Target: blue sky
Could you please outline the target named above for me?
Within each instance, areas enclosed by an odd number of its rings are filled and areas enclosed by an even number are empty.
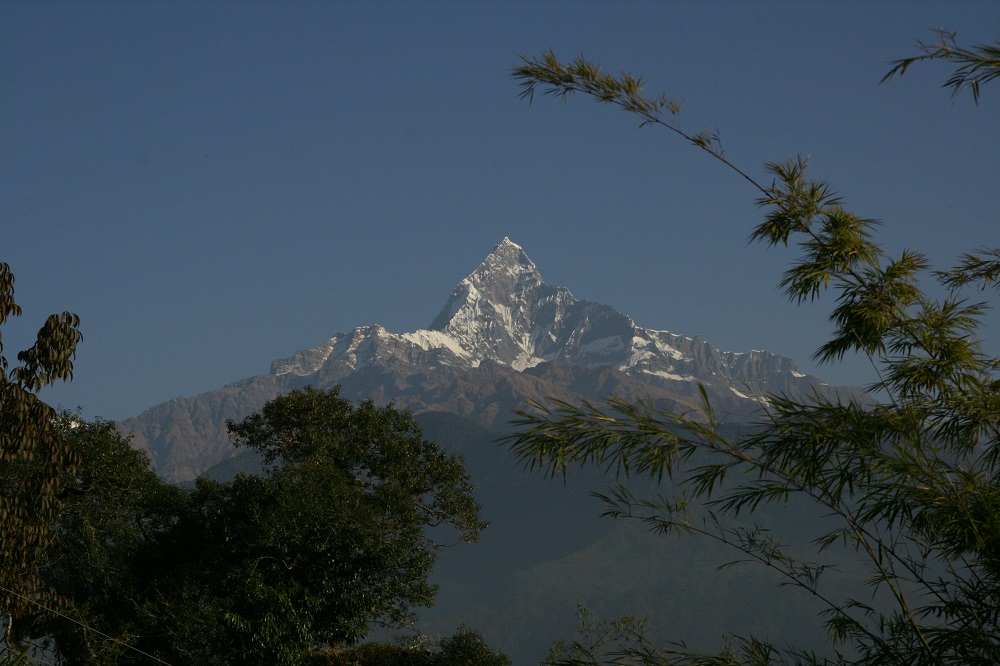
[[[905,247],[925,251],[940,268],[966,249],[1000,244],[1000,83],[984,89],[979,107],[940,88],[948,70],[932,63],[879,86],[892,59],[914,54],[914,39],[933,39],[932,28],[955,29],[964,44],[1000,39],[1000,7],[994,2],[405,2],[1,2],[0,6],[0,260],[11,264],[24,317],[3,329],[6,355],[26,346],[48,312],[70,310],[81,315],[83,334],[73,383],[44,391],[49,401],[83,407],[85,415],[121,419],[176,396],[198,394],[268,370],[270,362],[359,325],[379,323],[398,333],[429,325],[453,288],[505,235],[524,247],[548,281],[568,287],[576,296],[616,306],[643,326],[703,337],[724,350],[765,349],[795,358],[803,369],[840,383],[865,383],[871,375],[860,360],[818,369],[808,357],[824,339],[829,300],[796,309],[774,288],[792,255],[745,243],[759,216],[752,187],[671,135],[587,99],[520,101],[510,72],[520,56],[550,49],[566,59],[582,54],[610,70],[644,74],[652,91],[683,99],[683,127],[719,129],[727,156],[762,180],[764,162],[809,155],[814,178],[829,181],[855,213],[883,220],[882,241],[893,252]],[[993,314],[988,348],[1000,353]]]

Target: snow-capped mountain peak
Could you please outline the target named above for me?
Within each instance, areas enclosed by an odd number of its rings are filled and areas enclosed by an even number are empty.
[[[697,383],[720,383],[741,399],[785,387],[786,382],[813,381],[798,372],[793,361],[764,352],[739,353],[723,352],[700,340],[638,326],[631,318],[606,305],[576,299],[568,289],[544,282],[534,263],[520,246],[505,237],[476,269],[453,289],[446,303],[428,329],[397,335],[377,326],[359,327],[349,334],[340,334],[315,349],[301,351],[290,359],[272,363],[272,374],[292,374],[304,377],[335,366],[352,372],[396,358],[415,366],[450,367],[457,371],[472,369],[487,361],[521,372],[547,361],[587,368],[608,367],[644,382],[675,389],[693,390]]]
[[[759,354],[723,353],[705,342],[666,332],[646,329],[609,306],[576,299],[568,289],[544,282],[535,264],[520,246],[505,237],[476,269],[453,289],[446,303],[428,329],[402,334],[392,333],[381,327],[361,327],[348,334],[340,334],[318,347],[272,365],[272,373],[307,376],[332,363],[355,371],[387,357],[403,357],[421,364],[415,357],[434,352],[434,364],[469,370],[487,360],[520,372],[548,361],[587,367],[610,367],[644,381],[673,386],[678,381],[692,386],[699,381],[723,381],[743,398],[748,386],[763,388],[771,370],[763,371]],[[776,363],[794,378],[803,378],[790,360],[764,353],[770,359],[765,365],[771,369]]]
[[[506,282],[512,279],[516,282],[522,280],[540,282],[541,278],[535,265],[519,245],[511,241],[508,237],[504,238],[485,259],[479,267],[462,282],[495,284],[499,281]]]
[[[536,365],[544,359],[535,354],[533,308],[539,291],[547,287],[534,264],[520,246],[505,237],[476,269],[456,286],[442,310],[431,324],[430,329],[450,336],[477,363],[483,360],[495,361],[519,370]]]
[[[501,310],[508,309],[528,292],[544,282],[535,265],[520,246],[505,237],[475,270],[454,288],[445,306],[432,323],[430,330],[444,330],[454,318],[456,314],[471,298],[473,301],[484,300],[499,306]]]

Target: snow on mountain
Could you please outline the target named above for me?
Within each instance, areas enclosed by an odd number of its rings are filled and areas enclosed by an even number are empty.
[[[546,283],[531,260],[520,246],[505,237],[480,266],[454,288],[446,303],[429,328],[397,335],[379,326],[359,327],[349,334],[340,334],[314,349],[300,351],[292,358],[273,362],[272,373],[309,376],[333,361],[355,370],[374,361],[372,340],[381,340],[384,353],[396,353],[414,360],[423,352],[437,351],[436,365],[448,365],[465,371],[489,360],[520,372],[548,361],[589,367],[608,366],[642,380],[663,384],[670,382],[725,382],[748,400],[758,399],[745,394],[768,391],[769,375],[782,372],[792,379],[807,379],[790,360],[757,350],[746,354],[717,351],[707,343],[668,332],[638,327],[633,320],[610,307],[575,298],[568,289]]]

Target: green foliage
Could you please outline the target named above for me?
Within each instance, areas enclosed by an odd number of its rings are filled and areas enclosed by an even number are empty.
[[[381,509],[402,512],[399,518],[429,526],[450,525],[464,541],[475,541],[484,523],[477,518],[478,508],[460,459],[445,453],[434,443],[424,440],[411,414],[389,405],[378,407],[370,400],[354,405],[339,396],[339,386],[326,392],[308,388],[272,400],[258,413],[237,424],[229,423],[230,432],[236,445],[249,447],[261,453],[266,463],[276,465],[271,477],[278,477],[282,472],[307,471],[319,465],[340,471],[342,479]]]
[[[56,436],[79,456],[80,462],[74,474],[63,479],[62,505],[53,542],[46,553],[42,570],[45,583],[58,592],[64,603],[56,612],[38,616],[32,626],[33,634],[53,636],[61,655],[81,664],[153,663],[143,651],[151,647],[140,638],[160,621],[158,547],[160,538],[174,527],[179,516],[188,509],[188,493],[163,481],[152,471],[145,453],[132,448],[113,422],[101,420],[90,422],[65,412],[56,423]]]
[[[579,91],[640,116],[644,123],[664,126],[708,152],[755,185],[765,216],[751,237],[770,246],[795,246],[798,257],[780,284],[792,302],[816,299],[832,289],[837,301],[830,318],[835,332],[814,355],[822,362],[835,362],[848,353],[865,354],[881,377],[865,403],[819,396],[804,402],[780,395],[762,396],[765,405],[756,424],[738,435],[724,433],[703,390],[703,408],[697,413],[667,413],[652,404],[611,398],[604,406],[557,403],[519,414],[520,430],[507,440],[525,465],[556,476],[577,465],[599,465],[620,479],[619,484],[600,495],[609,516],[637,520],[657,531],[702,536],[737,550],[740,561],[759,563],[823,605],[822,619],[837,655],[826,659],[793,647],[781,648],[758,637],[735,638],[719,655],[694,653],[678,642],[655,645],[633,620],[604,624],[585,618],[582,641],[555,647],[551,664],[828,663],[901,664],[1000,664],[1000,360],[982,351],[979,322],[987,305],[962,298],[965,285],[1000,288],[1000,250],[987,248],[964,256],[953,270],[931,272],[927,258],[911,250],[890,258],[874,240],[875,222],[851,213],[826,183],[809,180],[803,159],[767,165],[774,182],[759,184],[724,159],[716,140],[682,133],[676,122],[677,109],[664,98],[642,98],[640,79],[629,75],[610,76],[581,58],[564,66],[550,52],[515,69],[524,96],[531,98],[537,87],[561,97]],[[816,534],[809,559],[795,557],[777,535],[752,522],[764,509],[779,508],[792,500],[810,502],[831,518],[833,526]],[[840,546],[852,551],[867,574],[868,594],[852,597],[826,581],[830,558]],[[625,480],[637,476],[650,477],[661,489],[654,497],[639,496]],[[936,300],[923,290],[920,280],[935,280],[952,293]],[[978,97],[978,80],[960,79]]]
[[[462,625],[453,636],[442,639],[440,645],[440,656],[437,662],[438,666],[510,666],[510,660],[502,653],[489,647],[479,632]]]
[[[544,666],[574,666],[583,660],[590,663],[646,663],[651,664],[668,663],[697,664],[701,666],[765,666],[773,663],[780,656],[774,646],[751,637],[747,639],[738,638],[727,641],[718,655],[692,655],[684,643],[668,643],[655,646],[648,638],[647,619],[627,615],[611,620],[601,620],[586,608],[578,607],[579,624],[576,631],[577,639],[571,642],[555,642],[543,663]]]
[[[938,37],[936,43],[915,42],[921,55],[895,60],[892,68],[883,78],[883,82],[895,76],[902,76],[912,64],[923,61],[940,60],[956,65],[955,70],[942,87],[952,88],[952,97],[956,96],[965,89],[970,90],[976,103],[979,101],[981,84],[986,83],[1000,76],[1000,40],[990,44],[979,45],[969,48],[958,45],[955,32],[943,30],[935,30]]]
[[[81,339],[78,316],[66,312],[49,316],[39,332],[32,347],[17,354],[18,365],[12,368],[3,353],[2,332],[0,336],[0,615],[6,625],[0,635],[13,644],[23,637],[19,621],[37,612],[39,603],[53,603],[57,598],[42,584],[38,562],[52,538],[52,527],[60,508],[59,494],[63,471],[71,470],[78,461],[76,454],[55,437],[52,428],[54,411],[37,397],[38,390],[57,381],[71,380],[76,346]],[[0,262],[0,325],[22,313],[14,298],[14,277],[7,263]]]
[[[306,654],[302,661],[302,666],[433,666],[436,656],[428,650],[418,647],[408,647],[386,643],[366,643],[362,645],[344,650],[328,650],[321,652],[311,652]]]
[[[662,94],[656,97],[643,96],[644,82],[642,78],[625,72],[617,76],[605,72],[598,66],[581,57],[569,63],[560,63],[554,53],[549,51],[536,58],[522,57],[523,65],[514,69],[513,76],[520,81],[522,98],[532,102],[538,87],[542,88],[544,94],[555,96],[565,100],[570,94],[581,93],[590,95],[601,103],[613,105],[640,117],[642,126],[656,125],[667,129],[719,160],[751,182],[753,180],[725,158],[718,132],[706,129],[693,133],[682,130],[679,123],[681,105],[679,101]]]
[[[4,646],[0,651],[0,665],[5,666],[20,666],[28,662],[29,657],[29,648],[26,647],[16,651]]]
[[[421,647],[407,647],[384,643],[367,643],[350,649],[307,654],[303,661],[303,666],[432,666],[437,663],[437,655],[429,650]]]
[[[367,643],[350,649],[310,653],[303,659],[303,666],[510,666],[511,662],[503,653],[490,647],[478,632],[463,625],[452,636],[439,639],[435,650],[421,645],[412,646],[383,643]]]
[[[460,539],[474,540],[483,526],[462,463],[423,439],[409,414],[367,402],[354,406],[333,391],[307,389],[274,399],[259,413],[229,427],[238,443],[259,450],[270,463],[264,477],[238,476],[227,484],[202,478],[191,491],[166,484],[153,473],[144,454],[133,450],[111,423],[65,420],[59,431],[62,440],[82,455],[76,474],[64,484],[64,506],[43,571],[45,579],[68,603],[66,610],[37,618],[33,635],[52,635],[60,654],[74,664],[150,663],[155,660],[176,664],[299,664],[305,651],[319,645],[349,645],[363,638],[373,623],[399,627],[411,621],[413,606],[429,605],[436,590],[427,580],[434,562],[436,526],[451,525]]]

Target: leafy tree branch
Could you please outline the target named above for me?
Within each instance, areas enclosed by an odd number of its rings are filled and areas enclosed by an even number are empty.
[[[525,59],[513,72],[529,102],[537,89],[563,99],[580,92],[639,116],[643,125],[661,126],[708,153],[756,187],[765,215],[750,237],[769,246],[797,244],[798,257],[778,284],[793,303],[814,300],[830,289],[837,297],[830,316],[835,332],[814,354],[821,363],[837,362],[850,351],[866,355],[881,377],[865,402],[826,396],[761,395],[759,420],[735,435],[724,435],[705,394],[700,412],[676,413],[612,397],[603,405],[538,405],[520,414],[508,443],[525,466],[555,476],[574,466],[597,465],[623,482],[639,476],[675,491],[644,500],[623,484],[601,495],[610,517],[639,519],[657,531],[693,535],[722,542],[824,602],[823,622],[838,651],[832,659],[793,648],[779,649],[755,637],[734,639],[737,645],[715,656],[687,651],[680,642],[654,648],[642,632],[628,628],[619,649],[600,653],[581,642],[553,655],[551,664],[824,663],[899,664],[988,664],[1000,661],[1000,613],[994,605],[1000,596],[1000,492],[999,487],[1000,361],[983,352],[979,339],[986,304],[963,299],[966,286],[996,287],[1000,278],[1000,250],[988,247],[965,255],[953,269],[933,272],[925,255],[909,250],[890,258],[874,240],[878,222],[851,213],[827,184],[808,179],[803,159],[766,165],[775,182],[764,187],[723,156],[717,133],[690,134],[679,128],[679,105],[666,96],[644,97],[642,79],[630,74],[610,75],[581,57],[564,65],[551,52]],[[839,543],[858,555],[866,568],[872,599],[840,598],[824,584],[828,564],[793,558],[779,539],[746,520],[780,507],[794,497],[806,499],[837,522],[813,541],[817,557]],[[958,85],[970,87],[978,101],[979,83],[990,79],[990,49],[961,50],[946,42],[950,51],[931,50],[920,57],[899,62],[887,79],[924,57],[960,62]],[[934,300],[921,289],[921,278],[932,278],[953,292],[949,297]]]
[[[913,64],[929,61],[943,61],[956,66],[954,71],[942,87],[951,88],[953,98],[965,90],[970,91],[976,104],[978,104],[982,85],[1000,76],[1000,40],[990,44],[983,44],[970,47],[960,46],[956,40],[957,32],[936,29],[937,41],[933,42],[916,41],[916,46],[921,55],[894,60],[893,66],[883,78],[882,83],[896,76],[903,76]]]

